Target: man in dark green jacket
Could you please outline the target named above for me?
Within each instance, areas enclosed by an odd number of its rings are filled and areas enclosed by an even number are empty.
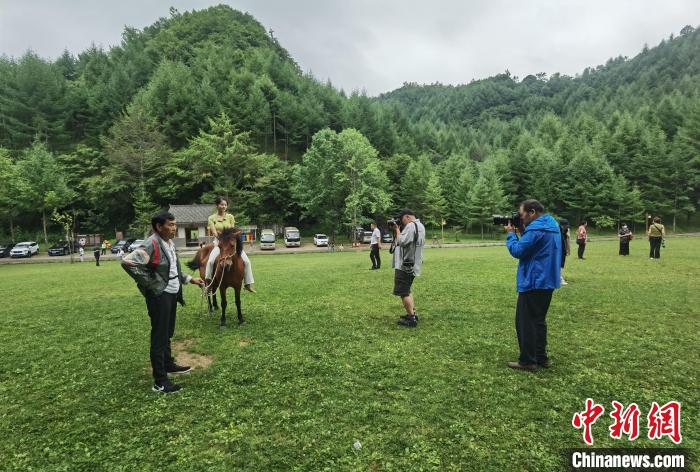
[[[173,242],[177,229],[175,218],[169,211],[153,215],[152,224],[154,232],[141,246],[122,259],[122,266],[135,281],[145,300],[151,322],[150,355],[154,379],[153,391],[164,393],[175,393],[182,388],[169,380],[168,375],[189,372],[191,367],[177,365],[171,351],[170,340],[174,333],[177,302],[183,305],[182,284],[192,283],[203,286],[203,280],[182,273]]]

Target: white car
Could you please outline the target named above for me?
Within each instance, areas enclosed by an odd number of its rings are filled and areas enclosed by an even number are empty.
[[[27,257],[31,258],[32,255],[38,254],[39,246],[37,242],[21,242],[16,245],[13,248],[10,252],[10,256],[14,258],[19,257]]]
[[[324,234],[315,234],[314,237],[314,242],[315,246],[319,247],[322,246],[328,246],[329,242],[328,236]]]
[[[129,252],[129,253],[133,251],[139,247],[143,246],[146,240],[140,239],[135,241],[127,248],[127,252]]]

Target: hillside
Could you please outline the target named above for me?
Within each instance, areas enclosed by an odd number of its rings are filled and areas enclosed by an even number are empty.
[[[210,202],[215,193],[229,195],[240,221],[318,224],[323,218],[308,207],[297,170],[318,131],[357,128],[376,151],[378,182],[388,178],[388,194],[380,207],[370,205],[359,210],[360,221],[381,220],[393,209],[410,205],[432,224],[446,219],[451,225],[483,229],[491,213],[501,212],[527,197],[539,198],[553,213],[575,219],[588,217],[598,226],[611,226],[620,221],[641,221],[646,212],[687,223],[700,204],[700,31],[690,27],[629,59],[620,56],[575,77],[537,74],[520,79],[507,73],[461,85],[408,85],[374,98],[353,91],[350,95],[303,72],[282,45],[252,16],[221,5],[183,14],[175,10],[144,29],[125,28],[121,44],[106,50],[94,46],[76,56],[66,53],[53,62],[29,52],[18,58],[0,57],[0,163],[2,182],[0,221],[13,235],[18,217],[30,235],[55,208],[72,212],[83,232],[144,227],[151,212],[170,203]],[[31,190],[35,195],[48,195],[38,209],[16,197]],[[48,173],[40,178],[31,173],[39,166]]]

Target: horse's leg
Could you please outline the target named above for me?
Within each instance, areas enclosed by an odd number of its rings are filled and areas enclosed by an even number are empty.
[[[221,301],[221,310],[220,327],[223,328],[226,326],[226,314],[225,316],[227,304],[226,292],[226,288],[222,287],[221,289],[220,287]]]
[[[213,307],[214,309],[218,309],[219,307],[218,305],[216,293],[214,293],[212,294],[213,300]]]
[[[241,307],[241,297],[240,299],[241,286],[242,285],[238,284],[234,287],[235,293],[235,300],[237,311],[238,321],[239,325],[245,324],[246,322],[243,317]]]

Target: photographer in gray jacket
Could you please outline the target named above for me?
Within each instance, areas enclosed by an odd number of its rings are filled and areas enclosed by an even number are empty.
[[[420,276],[421,272],[423,248],[425,244],[425,228],[411,210],[403,209],[395,218],[389,228],[393,227],[395,234],[394,241],[390,252],[393,252],[392,266],[395,270],[394,289],[393,293],[401,298],[407,315],[401,316],[398,322],[401,326],[416,327],[418,319],[413,298],[411,294],[411,287],[415,277]]]

